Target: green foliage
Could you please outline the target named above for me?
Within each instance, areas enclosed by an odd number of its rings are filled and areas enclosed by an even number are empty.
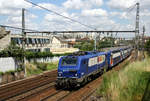
[[[0,75],[3,75],[4,73],[0,71]]]
[[[55,63],[51,62],[53,63],[35,63],[36,67],[41,70],[43,71],[55,69],[58,67],[58,62],[53,62]]]
[[[148,53],[149,56],[150,54],[150,38],[145,44],[145,48]]]
[[[32,52],[29,51],[25,52],[25,55],[27,59],[35,58],[48,57],[53,57],[54,55],[50,52]]]
[[[16,45],[14,42],[10,42],[12,43],[6,48],[0,52],[0,57],[15,57],[20,59],[24,56],[24,52],[23,49],[17,46]]]
[[[55,57],[64,56],[71,54],[72,53],[59,54],[53,54],[50,52],[33,52],[27,51],[25,54],[25,55],[27,59],[38,58],[48,57],[52,57],[57,56]]]
[[[90,51],[94,50],[94,40],[88,42],[86,41],[85,41],[78,43],[74,46],[74,48],[78,48],[82,51]],[[107,37],[109,38],[104,38],[103,40],[97,41],[97,48],[99,51],[102,47],[103,48],[114,46],[114,40],[115,39],[111,38]]]
[[[17,68],[16,72],[19,72],[25,70],[21,67]]]
[[[147,59],[141,62],[136,62],[128,65],[124,68],[118,72],[117,72],[114,70],[105,74],[104,73],[102,84],[101,84],[99,89],[97,90],[97,94],[104,97],[108,98],[109,101],[140,101],[143,95],[150,76],[150,68],[149,70],[150,62],[149,64],[150,59]]]
[[[15,72],[15,70],[8,70],[10,71],[6,71],[5,74],[14,74]]]
[[[47,68],[47,70],[52,70],[57,68],[58,66],[58,62],[54,62],[56,63],[48,63]]]
[[[39,74],[43,72],[43,71],[56,69],[58,66],[58,62],[53,62],[55,63],[35,63],[28,65],[27,71],[27,75],[30,76]]]
[[[92,51],[94,48],[94,41],[87,42],[85,41],[80,43],[79,43],[74,46],[74,48],[78,48],[82,51]]]
[[[150,39],[146,42],[145,47],[146,49],[150,49]]]
[[[109,47],[111,47],[112,41],[111,40],[107,40],[107,39],[103,41],[99,41],[97,47],[99,49]]]
[[[43,72],[42,70],[37,68],[38,69],[31,69],[31,68],[27,70],[27,76],[30,76],[39,74]]]
[[[41,71],[46,71],[47,69],[47,63],[35,63],[38,69],[43,70]]]

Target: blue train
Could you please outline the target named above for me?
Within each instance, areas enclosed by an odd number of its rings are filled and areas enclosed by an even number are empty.
[[[66,87],[64,86],[70,87],[74,87],[82,85],[91,80],[97,75],[99,75],[105,71],[106,71],[112,68],[116,65],[121,62],[129,56],[130,56],[132,49],[132,48],[128,46],[128,47],[105,49],[108,51],[102,52],[95,52],[97,51],[89,52],[80,52],[74,53],[71,55],[61,57],[59,61],[58,68],[58,74],[56,82],[56,86],[59,87]]]

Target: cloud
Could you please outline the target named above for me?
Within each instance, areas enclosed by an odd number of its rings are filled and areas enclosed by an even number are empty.
[[[120,1],[116,0],[109,0],[107,3],[108,6],[112,8],[119,9],[125,9],[130,7],[134,5],[134,3],[135,5],[138,0],[118,0]]]
[[[65,7],[67,9],[88,9],[94,6],[99,6],[99,7],[103,4],[103,0],[67,0],[67,1],[63,3],[63,7]]]
[[[84,16],[107,16],[108,15],[106,10],[100,9],[91,9],[87,10],[83,10],[81,14]]]
[[[47,3],[38,3],[38,5],[39,5],[50,10],[52,10],[56,12],[60,13],[65,11],[65,9],[59,6],[53,5],[55,4]],[[42,8],[36,7],[34,8],[40,9]]]
[[[127,14],[125,10],[127,8],[131,6],[136,3],[137,0],[119,0],[121,1],[115,0],[85,0],[67,0],[61,4],[60,5],[43,2],[38,3],[39,5],[49,9],[57,12],[60,14],[73,19],[84,24],[93,27],[98,29],[96,30],[134,30],[135,28],[135,11],[130,12],[132,13]],[[25,16],[26,18],[26,28],[40,30],[54,31],[67,30],[93,30],[91,29],[86,27],[76,22],[73,22],[60,16],[53,14],[52,12],[50,13],[37,7],[33,6],[28,3],[24,2],[24,0],[1,0],[0,5],[0,11],[1,19],[0,23],[4,21],[4,24],[9,25],[20,27],[21,27],[21,8],[23,7],[28,9],[32,12],[35,13],[33,14],[28,13],[27,12]],[[146,27],[146,31],[149,32],[150,23],[149,19],[150,15],[150,10],[149,8],[150,4],[150,0],[141,0],[140,3],[140,26],[141,28],[144,24]],[[104,6],[108,6],[112,9],[108,10],[104,7]],[[38,14],[39,14],[39,10],[41,12],[40,15],[34,15],[34,14]]]
[[[57,21],[63,22],[66,21],[70,21],[70,22],[72,21],[61,16],[59,16],[55,14],[51,13],[47,14],[46,14],[44,18],[44,20],[50,21],[54,21],[52,22]],[[62,15],[69,18],[74,19],[74,20],[78,18],[75,13],[70,14],[66,12],[61,12],[63,13],[59,13]]]
[[[110,0],[106,3],[110,8],[123,10],[128,8],[132,6],[138,2],[140,3],[140,10],[147,9],[149,9],[150,4],[150,0],[118,0],[120,1],[116,0]]]
[[[83,1],[79,0],[67,0],[67,1],[63,3],[63,6],[68,9],[82,9],[80,8],[87,6],[83,4]]]
[[[0,3],[0,15],[15,15],[20,14],[20,13],[19,9],[20,10],[23,8],[28,8],[32,7],[32,5],[28,3],[23,0],[1,0]]]

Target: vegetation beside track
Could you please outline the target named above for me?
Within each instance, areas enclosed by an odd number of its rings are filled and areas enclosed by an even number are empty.
[[[130,64],[126,66],[119,71],[111,70],[113,71],[104,74],[102,83],[97,91],[97,95],[103,97],[109,101],[141,101],[142,97],[143,98],[146,88],[146,86],[150,84],[148,84],[150,79],[150,57],[146,56],[148,57],[143,61],[137,61]],[[147,97],[144,101],[148,100]],[[150,92],[150,91],[146,91],[149,92]]]
[[[58,62],[53,62],[51,63],[30,63],[26,64],[27,76],[30,76],[42,73],[45,71],[52,70],[56,69],[58,66]]]

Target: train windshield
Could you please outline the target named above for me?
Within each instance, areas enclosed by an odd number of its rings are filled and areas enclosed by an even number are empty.
[[[62,61],[61,65],[64,66],[76,66],[77,62],[77,58],[63,58]]]

